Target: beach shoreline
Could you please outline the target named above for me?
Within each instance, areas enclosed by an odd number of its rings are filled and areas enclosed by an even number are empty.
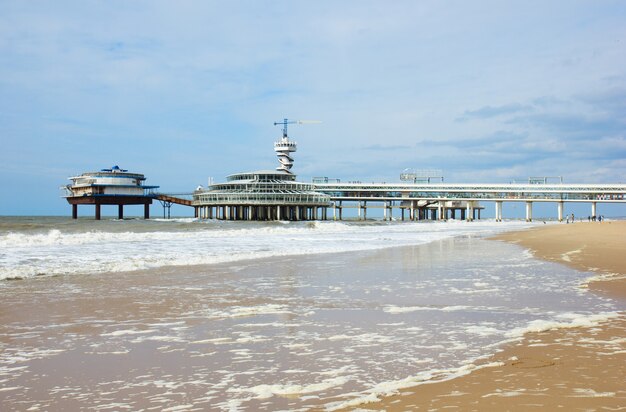
[[[515,382],[513,372],[537,373],[549,368],[558,377],[569,367],[560,351],[578,345],[616,365],[622,365],[624,328],[612,298],[596,296],[578,287],[589,276],[616,279],[605,271],[582,272],[535,258],[519,240],[519,236],[534,235],[552,227],[574,229],[574,225],[520,225],[510,241],[496,241],[512,227],[501,223],[489,234],[470,222],[461,224],[473,230],[418,245],[393,246],[370,250],[263,257],[204,265],[168,266],[123,272],[45,276],[3,284],[1,345],[4,349],[4,398],[0,404],[12,408],[75,409],[87,404],[102,407],[122,404],[130,408],[177,407],[184,400],[195,408],[265,410],[331,410],[352,405],[359,409],[420,410],[414,398],[434,400],[425,407],[437,409],[457,403],[463,411],[474,402],[478,409],[506,409],[523,394],[546,397],[534,387],[524,388],[531,376]],[[608,385],[578,385],[577,377],[594,375],[578,368],[564,388],[562,378],[552,380],[562,397],[571,392],[592,406],[600,399],[612,407],[623,400],[619,378],[611,377]],[[394,234],[412,239],[417,234],[397,225],[395,233],[382,224],[375,240],[389,242]],[[550,322],[566,329],[527,334],[537,323],[543,331]],[[482,392],[460,386],[482,376],[488,384],[479,383]],[[572,245],[555,254],[575,261]],[[488,389],[505,374],[508,387]],[[309,232],[294,228],[288,236],[309,236]],[[400,397],[365,403],[401,391]],[[36,241],[59,242],[34,234]],[[49,391],[63,391],[63,396],[48,396]],[[102,387],[115,396],[99,396]],[[591,328],[573,328],[579,324],[595,325]],[[480,394],[478,402],[466,396]],[[171,393],[170,387],[186,388]],[[325,232],[315,238],[327,239]]]
[[[522,340],[508,345],[481,364],[486,366],[458,378],[440,382],[425,382],[373,403],[358,405],[362,409],[393,411],[450,409],[455,410],[571,410],[622,409],[626,403],[626,385],[622,382],[626,372],[626,315],[622,312],[597,324],[544,330],[526,333]],[[622,258],[626,246],[626,221],[602,222],[585,222],[534,227],[527,230],[499,234],[491,239],[517,244],[530,251],[537,258],[558,263],[593,274],[581,287],[586,287],[593,293],[619,300],[626,300],[626,259]]]

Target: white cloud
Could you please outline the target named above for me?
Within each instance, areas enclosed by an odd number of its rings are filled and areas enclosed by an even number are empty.
[[[445,2],[432,1],[206,2],[16,2],[0,3],[0,134],[6,146],[0,160],[10,164],[26,156],[34,162],[73,170],[85,160],[97,168],[124,158],[126,167],[160,177],[162,162],[167,161],[175,174],[199,177],[188,185],[192,188],[209,174],[217,178],[237,170],[273,167],[272,141],[281,133],[271,123],[284,117],[321,119],[323,124],[294,127],[290,132],[300,144],[294,171],[307,175],[325,175],[357,179],[363,176],[396,176],[405,167],[445,168],[448,180],[506,180],[537,172],[590,178],[578,172],[581,162],[589,170],[598,170],[593,180],[619,181],[626,169],[614,159],[624,154],[623,92],[626,88],[626,6],[622,3],[572,2]],[[29,186],[29,177],[12,174],[13,190]],[[392,150],[361,150],[369,147],[396,148]]]

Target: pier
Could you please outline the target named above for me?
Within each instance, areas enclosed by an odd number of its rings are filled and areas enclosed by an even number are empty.
[[[295,207],[277,198],[272,203],[272,198],[276,193],[255,193],[255,197],[243,196],[241,190],[230,193],[228,189],[221,191],[219,197],[214,193],[211,201],[207,195],[194,194],[193,206],[199,211],[197,217],[213,219],[238,220],[344,220],[344,209],[356,209],[356,220],[368,220],[368,210],[383,209],[383,220],[406,220],[411,221],[456,219],[470,221],[481,218],[481,213],[485,208],[480,202],[493,202],[496,222],[506,218],[503,214],[503,204],[514,202],[524,204],[526,221],[533,221],[533,203],[554,203],[557,221],[564,221],[565,203],[586,203],[590,205],[589,216],[598,216],[598,205],[612,203],[626,203],[626,184],[447,184],[437,183],[423,184],[401,183],[314,183],[312,189],[313,193],[328,195],[327,199],[301,207]]]
[[[425,174],[401,173],[399,183],[383,183],[341,182],[337,179],[315,177],[311,183],[299,182],[291,171],[294,161],[292,155],[297,149],[297,143],[290,140],[287,134],[287,125],[305,123],[285,120],[274,125],[283,125],[283,137],[273,144],[279,163],[277,169],[236,173],[226,177],[226,182],[211,184],[206,188],[198,187],[193,193],[169,194],[153,192],[159,186],[146,186],[144,174],[131,173],[116,166],[70,178],[73,183],[64,187],[66,200],[72,205],[72,218],[78,218],[78,205],[95,205],[95,219],[101,219],[101,205],[118,205],[118,219],[124,219],[124,205],[144,205],[144,219],[149,219],[149,207],[153,200],[158,200],[164,208],[164,218],[169,218],[171,206],[175,204],[193,207],[195,218],[243,221],[262,221],[345,220],[344,210],[356,209],[356,220],[368,220],[368,211],[382,209],[382,220],[406,220],[410,221],[455,219],[469,221],[480,219],[485,208],[481,202],[493,202],[495,221],[503,221],[503,204],[516,202],[524,205],[526,221],[532,222],[534,203],[555,203],[557,221],[564,221],[565,203],[586,203],[590,205],[590,217],[598,216],[598,205],[612,203],[626,203],[626,184],[565,184],[560,177],[558,183],[549,183],[549,177],[530,178],[524,183],[495,184],[481,183],[454,184],[444,183],[440,171],[429,171]]]
[[[479,184],[407,183],[315,183],[315,190],[329,195],[334,209],[346,207],[346,203],[359,209],[358,216],[366,217],[367,209],[374,205],[385,208],[385,216],[390,216],[394,208],[400,209],[402,214],[408,212],[411,220],[424,220],[429,212],[431,219],[444,220],[458,216],[463,220],[473,220],[481,209],[480,202],[495,202],[495,221],[503,221],[503,203],[520,202],[525,205],[526,221],[533,221],[533,202],[555,203],[557,220],[564,221],[564,203],[588,203],[590,207],[590,216],[597,216],[597,208],[598,204],[617,203],[626,203],[626,184],[540,184],[536,183],[522,184]]]
[[[192,205],[195,209],[195,216],[204,219],[243,220],[344,220],[344,209],[356,209],[357,220],[368,220],[368,210],[383,209],[383,220],[441,220],[456,219],[470,221],[480,219],[484,207],[480,202],[493,202],[495,206],[495,220],[502,221],[505,217],[503,213],[503,204],[513,202],[520,202],[525,205],[525,216],[527,221],[533,221],[533,204],[539,202],[555,203],[557,220],[564,221],[564,203],[590,203],[590,216],[597,216],[597,205],[609,203],[626,203],[626,184],[565,184],[560,177],[558,183],[548,183],[550,177],[530,177],[527,183],[493,184],[445,184],[441,171],[425,171],[421,173],[407,169],[400,176],[401,183],[370,183],[354,182],[342,183],[337,179],[322,177],[313,178],[312,184],[297,182],[291,171],[294,161],[292,154],[297,148],[296,142],[290,141],[287,132],[287,124],[302,123],[285,120],[274,125],[283,124],[282,138],[273,145],[279,161],[276,171],[263,171],[235,174],[227,177],[227,182],[211,185],[205,189],[200,188],[193,193]]]

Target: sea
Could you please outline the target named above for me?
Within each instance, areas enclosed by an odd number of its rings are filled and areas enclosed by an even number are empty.
[[[370,403],[406,387],[453,378],[490,365],[488,357],[530,331],[598,324],[626,309],[623,304],[588,292],[586,282],[593,274],[537,259],[521,246],[489,239],[498,233],[546,224],[512,221],[382,222],[235,222],[184,218],[176,219],[74,220],[64,217],[0,217],[0,411],[98,410],[227,411],[333,410]]]

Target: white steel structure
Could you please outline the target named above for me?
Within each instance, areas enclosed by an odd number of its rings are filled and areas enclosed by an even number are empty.
[[[194,192],[192,205],[196,208],[196,217],[204,218],[230,220],[314,220],[326,218],[326,210],[330,205],[330,197],[322,193],[316,192],[312,184],[297,182],[293,174],[283,171],[272,171],[262,170],[251,172],[233,174],[227,177],[227,182],[214,184],[205,189],[199,189]]]

